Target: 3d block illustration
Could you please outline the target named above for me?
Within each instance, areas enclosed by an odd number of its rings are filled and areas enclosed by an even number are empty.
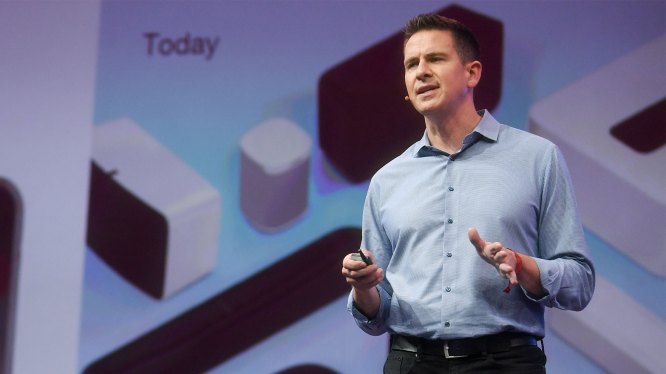
[[[311,148],[311,140],[307,133],[290,120],[282,118],[273,118],[265,121],[246,133],[240,141],[241,161],[240,199],[241,209],[251,224],[261,231],[268,232],[275,232],[290,225],[301,216],[308,206],[308,183]]]
[[[655,144],[645,147],[646,152],[635,149],[627,135],[627,126],[635,126],[636,118],[647,122],[647,133],[639,126],[636,131],[643,134],[644,141],[654,141],[651,131],[663,135],[666,123],[663,101],[666,96],[666,66],[663,62],[666,45],[666,36],[662,36],[605,66],[534,105],[530,112],[530,130],[553,141],[561,148],[570,169],[584,225],[591,229],[646,269],[661,276],[666,275],[666,146],[659,146],[658,135]]]
[[[155,298],[165,298],[207,274],[214,268],[217,256],[220,225],[220,198],[216,189],[170,151],[158,142],[132,120],[124,118],[94,128],[93,150],[87,237],[88,244],[105,262],[129,282]]]
[[[360,229],[347,227],[328,233],[289,256],[227,290],[221,292],[208,300],[94,362],[84,369],[83,373],[110,373],[131,372],[144,373],[179,372],[197,373],[204,372],[227,360],[349,292],[348,284],[340,280],[340,259],[360,243],[361,236]]]
[[[420,138],[425,130],[423,117],[405,99],[403,56],[403,32],[397,32],[391,36],[329,69],[320,78],[318,86],[318,111],[319,143],[327,158],[342,176],[354,183],[369,179],[378,169]],[[503,49],[503,24],[499,21],[459,6],[453,5],[440,10],[438,14],[457,19],[467,25],[476,35],[483,48],[481,58],[485,76],[475,90],[476,108],[492,110],[498,105],[501,93]]]
[[[562,338],[581,351],[610,373],[666,373],[666,361],[664,357],[664,343],[666,339],[666,322],[646,308],[635,301],[628,295],[601,276],[597,275],[595,293],[593,299],[583,312],[564,311],[553,309],[550,313],[549,326]]]
[[[15,321],[17,289],[19,262],[19,249],[22,212],[20,196],[14,185],[7,179],[0,177],[0,373],[11,373],[11,366],[14,338],[13,330]]]

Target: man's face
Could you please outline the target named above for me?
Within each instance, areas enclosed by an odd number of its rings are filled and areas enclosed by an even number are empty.
[[[432,114],[436,112],[443,114],[454,111],[462,104],[466,95],[471,93],[474,84],[470,84],[469,74],[465,65],[461,60],[455,48],[455,42],[450,31],[438,30],[425,30],[416,33],[406,42],[404,50],[405,84],[411,102],[418,112],[424,115]]]

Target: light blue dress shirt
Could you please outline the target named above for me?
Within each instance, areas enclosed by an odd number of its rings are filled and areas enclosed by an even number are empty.
[[[362,247],[373,252],[378,266],[385,270],[385,279],[378,287],[381,301],[378,315],[371,321],[356,309],[350,293],[348,308],[361,329],[370,334],[377,335],[387,332],[433,339],[449,339],[480,336],[507,331],[518,331],[544,337],[544,306],[578,311],[587,305],[594,291],[594,272],[592,264],[585,255],[586,247],[569,174],[562,155],[553,143],[535,135],[498,123],[486,110],[481,120],[473,132],[466,137],[460,152],[450,155],[431,147],[427,135],[378,171],[370,182],[363,213]],[[540,270],[542,284],[548,295],[538,299],[520,287],[514,287],[509,294],[502,292],[508,282],[495,268],[482,260],[469,240],[467,230],[476,226],[483,240],[500,242],[505,246],[535,258]]]

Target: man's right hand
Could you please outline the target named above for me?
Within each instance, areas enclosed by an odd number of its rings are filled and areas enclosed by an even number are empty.
[[[354,260],[351,253],[344,258],[342,266],[342,274],[346,279],[347,283],[353,287],[353,291],[352,295],[357,308],[366,316],[371,319],[377,315],[379,308],[379,293],[376,287],[384,278],[384,270],[378,267],[374,257],[371,252],[364,250],[362,252],[372,260],[372,264],[368,265],[361,260]]]
[[[342,275],[345,276],[347,283],[358,290],[368,290],[373,288],[383,280],[384,276],[384,271],[375,264],[375,259],[371,252],[363,249],[363,253],[372,260],[373,264],[369,265],[360,260],[354,260],[352,257],[353,253],[348,254],[343,260]]]

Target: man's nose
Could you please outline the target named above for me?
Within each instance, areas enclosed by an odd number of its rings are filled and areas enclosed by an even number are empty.
[[[419,79],[430,76],[431,72],[430,68],[427,62],[425,61],[420,61],[417,67],[416,73],[416,77]]]

